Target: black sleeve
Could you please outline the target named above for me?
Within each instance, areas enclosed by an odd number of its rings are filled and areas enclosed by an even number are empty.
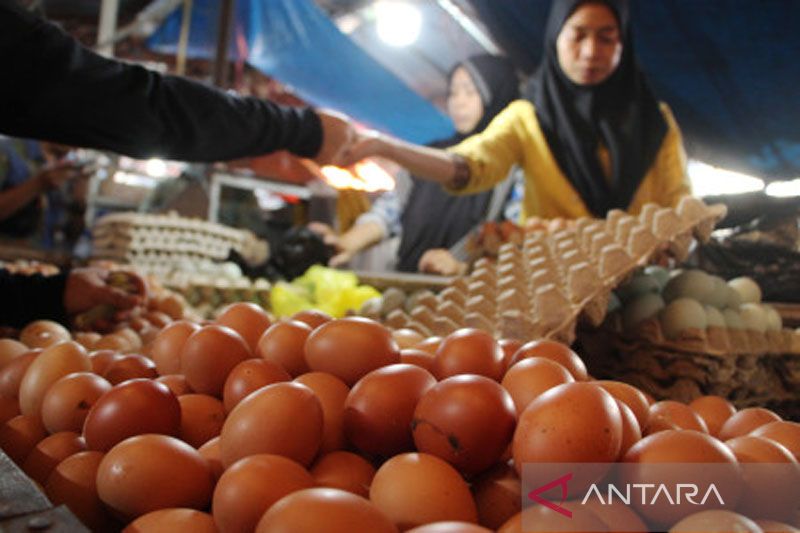
[[[0,132],[10,135],[50,140],[69,145],[105,149],[138,158],[160,157],[188,161],[218,161],[258,155],[282,149],[307,157],[315,156],[323,142],[320,119],[312,109],[282,106],[255,98],[238,97],[185,78],[161,75],[142,67],[104,58],[86,48],[55,26],[28,13],[11,0],[0,0],[0,52],[3,74],[0,84]]]
[[[0,269],[0,326],[7,326],[15,328],[22,328],[29,322],[40,319],[50,319],[68,325],[67,316],[63,303],[63,296],[66,283],[67,273],[52,276],[11,274],[4,269]]]

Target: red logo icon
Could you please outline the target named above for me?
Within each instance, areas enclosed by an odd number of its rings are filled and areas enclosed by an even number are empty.
[[[573,476],[572,472],[565,475],[529,492],[528,497],[529,499],[565,516],[572,519],[572,512],[567,509],[558,504],[563,504],[566,500],[568,491],[567,483]],[[557,504],[541,497],[540,494],[547,492],[557,486],[561,486],[561,501]]]

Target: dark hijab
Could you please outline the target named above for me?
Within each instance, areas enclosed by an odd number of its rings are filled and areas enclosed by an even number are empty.
[[[543,61],[534,77],[532,98],[538,118],[550,148],[561,169],[583,200],[587,207],[595,216],[602,217],[613,208],[626,209],[655,158],[667,131],[667,126],[658,104],[635,60],[629,22],[628,0],[592,0],[607,5],[616,16],[619,23],[623,49],[620,63],[612,75],[599,85],[583,86],[574,83],[563,73],[558,60],[556,41],[565,22],[586,0],[553,0],[546,29]],[[609,185],[596,154],[600,141],[609,150],[612,171]]]
[[[412,177],[413,185],[401,217],[402,235],[398,255],[397,271],[416,272],[419,260],[424,252],[433,248],[450,248],[472,229],[484,220],[492,194],[492,190],[468,196],[454,196],[446,193],[438,183]],[[444,148],[455,145],[470,136],[482,132],[493,118],[514,100],[519,98],[518,79],[511,63],[505,58],[488,55],[477,55],[469,58],[452,69],[448,77],[448,88],[457,69],[460,65],[466,69],[480,93],[484,111],[474,130],[463,134],[456,132],[452,137],[431,143],[433,147]]]

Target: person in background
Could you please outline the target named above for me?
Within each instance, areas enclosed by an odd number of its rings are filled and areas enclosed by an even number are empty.
[[[321,224],[312,224],[311,228],[322,234],[339,252],[331,260],[332,267],[346,264],[360,251],[392,236],[401,235],[394,267],[400,271],[413,272],[420,271],[446,275],[462,274],[467,265],[449,250],[486,219],[494,194],[499,194],[502,202],[508,194],[508,189],[485,191],[471,196],[455,197],[446,193],[437,184],[412,176],[399,174],[396,189],[378,197],[369,211],[361,216],[350,230],[339,236]],[[456,131],[452,137],[431,143],[431,147],[444,148],[455,145],[467,138],[484,130],[493,118],[519,96],[518,79],[511,63],[505,58],[489,55],[477,55],[457,64],[448,75],[447,109]]]
[[[65,159],[70,149],[58,144],[21,139],[0,138],[0,238],[21,242],[33,243],[49,249],[53,248],[56,233],[61,230],[59,221],[66,216],[62,211],[71,204],[60,189],[66,184],[87,176],[81,167]]]
[[[531,101],[520,100],[509,105],[482,133],[473,136],[447,151],[417,146],[369,131],[362,132],[345,159],[346,164],[370,156],[381,156],[392,159],[416,174],[440,184],[452,194],[472,194],[487,190],[506,177],[511,166],[517,163],[525,172],[523,218],[534,217],[572,219],[587,216],[604,217],[609,210],[619,208],[636,214],[648,201],[671,207],[690,192],[686,176],[686,161],[680,131],[667,105],[656,100],[635,60],[631,36],[628,5],[625,0],[553,0],[545,34],[544,58],[535,76]]]
[[[0,133],[12,136],[47,140],[73,146],[108,150],[140,159],[155,157],[184,161],[213,162],[260,155],[283,149],[324,164],[334,161],[353,137],[353,127],[346,118],[338,114],[305,107],[289,107],[252,97],[239,97],[185,78],[160,74],[142,67],[102,57],[88,49],[54,25],[32,15],[12,0],[0,0],[0,55],[3,59],[4,80],[0,87]]]

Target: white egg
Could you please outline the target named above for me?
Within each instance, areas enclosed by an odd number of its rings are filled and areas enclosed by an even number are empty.
[[[705,309],[707,317],[707,327],[726,327],[725,319],[721,311],[717,307],[710,305],[706,305]]]
[[[729,288],[726,282],[722,278],[715,276],[710,276],[712,283],[712,289],[708,294],[705,303],[720,309],[727,307],[729,295],[728,290]]]
[[[656,315],[665,305],[661,295],[654,293],[647,293],[640,296],[628,304],[623,311],[623,324],[626,329],[632,329],[643,321]]]
[[[745,329],[760,332],[765,332],[767,328],[767,319],[765,311],[759,304],[753,303],[745,303],[740,306],[739,310]]]
[[[663,267],[656,265],[649,265],[644,269],[644,273],[650,276],[653,276],[658,281],[661,288],[663,290],[670,278],[670,271]]]
[[[761,290],[757,283],[750,277],[743,276],[728,281],[728,285],[738,292],[743,303],[761,303],[762,294]]]
[[[772,306],[766,305],[761,305],[765,312],[767,324],[767,331],[780,331],[783,325],[781,316]]]
[[[727,298],[726,307],[733,309],[738,309],[742,302],[739,292],[734,289],[728,285],[727,294]]]
[[[687,270],[670,279],[664,288],[663,295],[665,301],[670,302],[679,298],[690,298],[701,302],[705,302],[713,288],[712,280],[711,276],[700,270]]]
[[[690,298],[677,298],[668,304],[660,313],[660,318],[664,335],[669,339],[674,339],[680,336],[681,333],[689,329],[699,329],[704,330],[707,326],[707,317],[705,309],[698,301]]]
[[[630,302],[635,300],[641,295],[649,293],[659,293],[661,290],[661,285],[656,277],[643,273],[639,273],[632,277],[630,280],[619,287],[616,292],[622,302]]]

